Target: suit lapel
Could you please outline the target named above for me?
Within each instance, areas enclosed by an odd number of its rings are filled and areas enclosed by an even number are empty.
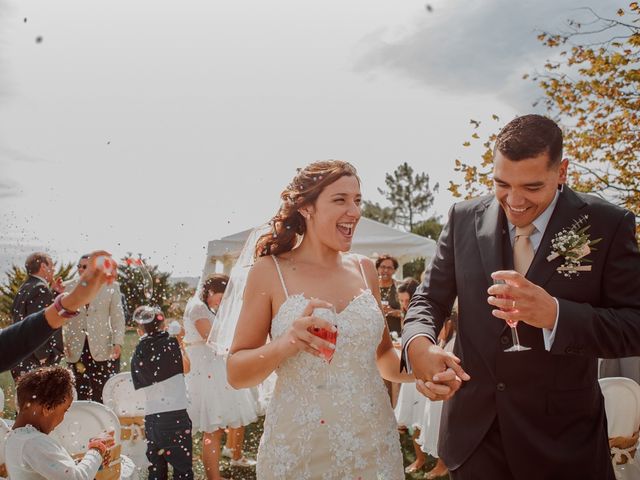
[[[572,190],[565,186],[563,190],[560,194],[554,211],[546,228],[542,239],[529,269],[527,273],[526,278],[538,286],[544,286],[555,272],[557,267],[562,263],[562,258],[557,258],[552,261],[547,261],[547,257],[551,252],[551,243],[555,235],[564,228],[568,227],[578,218],[580,214],[579,210],[586,205]]]
[[[482,263],[490,286],[493,282],[491,275],[492,272],[503,269],[503,235],[504,223],[502,219],[502,211],[500,205],[494,197],[481,204],[476,212],[475,223],[476,235]]]

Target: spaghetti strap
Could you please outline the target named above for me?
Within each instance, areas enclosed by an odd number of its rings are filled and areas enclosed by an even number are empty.
[[[368,284],[362,263],[360,258],[358,257],[356,257],[357,261],[359,265],[362,276],[367,290],[371,288],[369,286]]]
[[[283,288],[286,298],[290,297],[289,296],[286,286],[279,263],[275,255],[271,255],[272,258],[274,262]]]

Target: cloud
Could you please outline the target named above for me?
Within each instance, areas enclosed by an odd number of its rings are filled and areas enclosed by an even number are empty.
[[[13,181],[4,179],[5,180],[0,180],[0,198],[15,197],[21,195],[22,192],[18,183]]]
[[[0,145],[0,161],[6,159],[17,162],[24,163],[34,163],[47,162],[44,158],[29,154],[19,150],[6,146]]]
[[[12,163],[37,163],[46,162],[46,160],[40,157],[32,155],[10,147],[0,145],[0,165],[2,167],[2,178],[0,178],[0,199],[15,197],[21,196],[24,193],[20,182],[10,178],[6,171],[6,166]]]
[[[562,2],[555,0],[538,0],[534,2],[516,2],[509,0],[489,0],[481,2],[464,2],[460,0],[449,0],[434,6],[433,13],[423,10],[410,26],[383,29],[373,32],[361,41],[356,54],[355,70],[364,73],[387,71],[396,72],[424,85],[459,94],[493,94],[518,108],[529,108],[540,92],[534,82],[522,79],[523,74],[542,70],[543,64],[554,52],[540,43],[535,36],[541,31],[561,32],[567,29],[566,21],[571,18],[585,18],[587,12],[578,8],[589,6],[604,16],[614,16],[618,8],[627,6],[625,2],[606,0],[566,0]]]

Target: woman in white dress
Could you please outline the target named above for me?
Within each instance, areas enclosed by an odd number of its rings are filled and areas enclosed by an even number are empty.
[[[421,423],[421,431],[416,441],[423,451],[437,459],[437,463],[425,476],[426,479],[434,479],[447,474],[448,470],[442,459],[438,455],[438,440],[440,428],[440,422],[442,413],[443,401],[435,401],[427,400],[424,410],[423,417]],[[451,317],[446,321],[442,330],[439,335],[438,341],[439,345],[447,352],[453,352],[453,348],[455,343],[457,320],[457,303],[452,310]]]
[[[226,379],[226,366],[224,356],[216,354],[206,342],[215,318],[215,312],[219,305],[228,282],[227,275],[214,274],[205,281],[200,292],[189,301],[184,315],[185,343],[188,356],[191,362],[191,370],[186,376],[186,382],[189,399],[188,413],[192,421],[194,432],[203,431],[202,459],[208,480],[221,480],[219,471],[220,447],[222,435],[225,428],[229,427],[227,444],[232,450],[231,465],[242,466],[252,466],[256,462],[246,458],[242,453],[242,443],[244,436],[244,426],[257,420],[257,406],[251,391],[247,389],[236,390],[229,386]]]
[[[282,206],[272,221],[273,231],[259,239],[256,249],[257,260],[249,272],[243,303],[228,363],[228,381],[238,389],[256,386],[276,370],[277,378],[272,398],[267,410],[264,431],[258,454],[257,479],[275,479],[373,479],[404,480],[401,450],[394,416],[382,378],[397,382],[412,381],[414,377],[400,373],[400,359],[393,347],[381,311],[376,269],[369,259],[348,253],[360,215],[360,184],[355,169],[345,161],[315,162],[300,171],[282,194]],[[319,337],[329,338],[337,332],[336,345]]]
[[[405,473],[413,473],[421,469],[427,459],[425,454],[416,441],[420,435],[422,426],[421,426],[427,398],[416,390],[415,383],[404,383],[401,386],[397,404],[394,411],[399,426],[407,428],[412,435],[412,440],[416,457],[416,460],[405,468]],[[410,300],[419,284],[415,279],[411,278],[404,280],[397,288],[397,294],[403,316],[408,310]]]

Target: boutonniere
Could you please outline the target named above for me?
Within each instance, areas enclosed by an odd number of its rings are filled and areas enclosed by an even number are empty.
[[[571,226],[562,230],[555,235],[552,241],[552,249],[551,254],[546,258],[549,262],[554,260],[559,257],[563,257],[564,261],[556,270],[567,278],[574,274],[579,276],[579,272],[591,271],[592,265],[585,265],[582,263],[592,263],[592,261],[584,258],[596,249],[592,247],[603,239],[599,238],[592,241],[588,232],[590,225],[586,224],[589,215],[584,215],[573,222]]]

